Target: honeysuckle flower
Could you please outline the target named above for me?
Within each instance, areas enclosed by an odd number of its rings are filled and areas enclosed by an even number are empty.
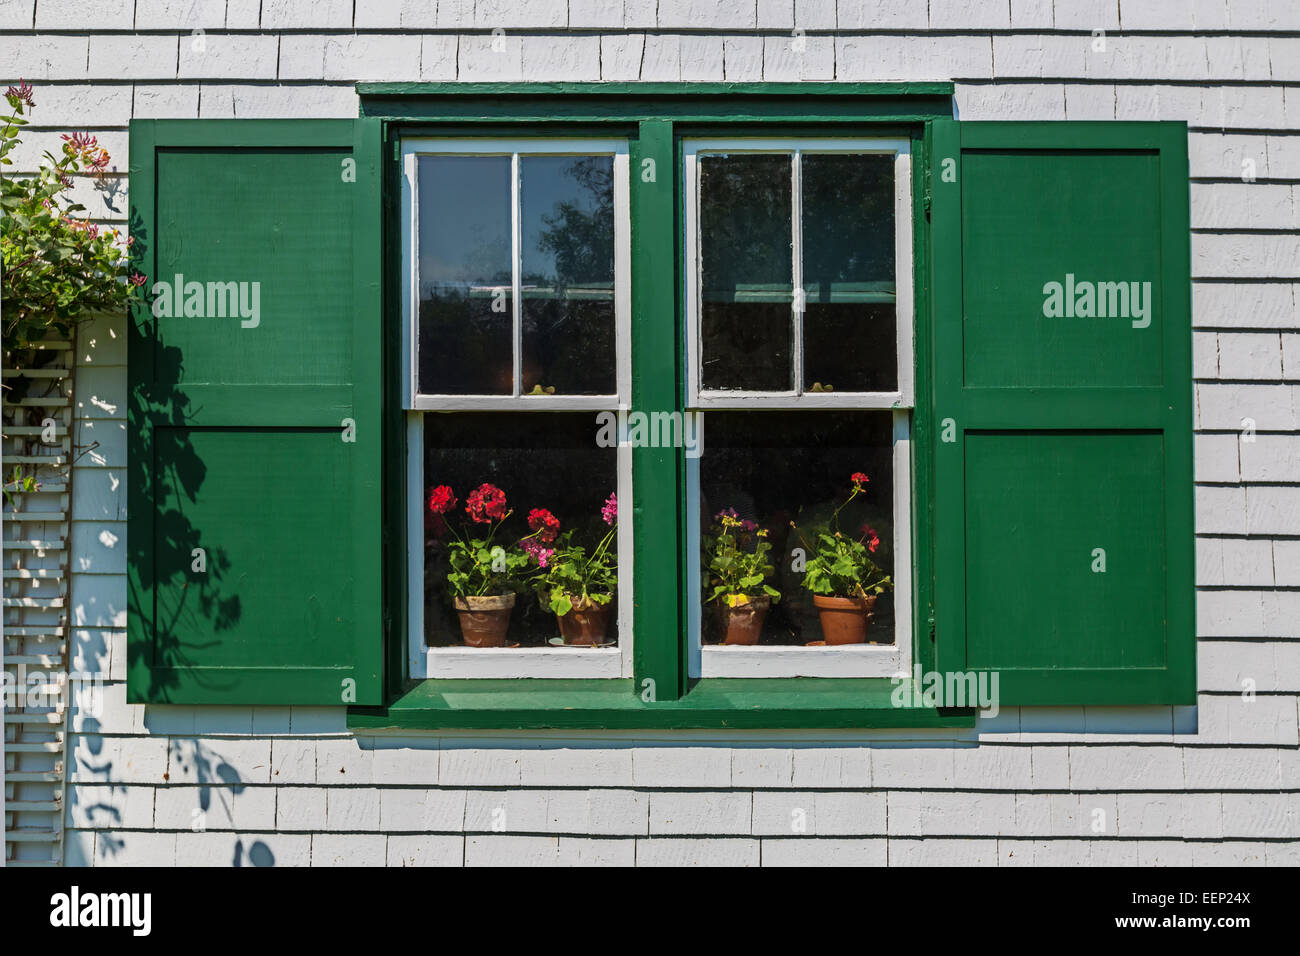
[[[9,86],[5,96],[15,98],[27,104],[29,107],[34,106],[33,95],[33,87],[24,80],[20,79],[19,87]]]
[[[128,282],[135,287],[142,287],[147,281],[146,276],[134,270],[128,277]]]

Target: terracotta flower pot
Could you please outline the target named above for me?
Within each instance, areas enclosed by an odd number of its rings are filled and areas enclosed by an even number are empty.
[[[721,617],[724,637],[722,643],[728,645],[758,645],[766,615],[771,605],[771,600],[769,596],[750,597],[747,603],[731,606],[723,600],[718,604]]]
[[[516,594],[511,593],[502,595],[458,597],[454,599],[454,605],[460,620],[463,641],[468,647],[502,647],[506,645],[506,636],[512,611],[516,601]]]
[[[591,601],[583,605],[574,605],[567,614],[556,615],[564,645],[587,646],[601,645],[605,642],[612,601],[603,604]]]
[[[868,629],[875,616],[876,595],[865,598],[845,598],[813,594],[813,602],[818,611],[825,644],[830,646],[865,643]]]

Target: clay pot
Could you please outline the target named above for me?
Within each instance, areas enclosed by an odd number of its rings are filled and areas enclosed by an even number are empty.
[[[604,604],[592,601],[582,605],[575,604],[567,614],[556,615],[564,645],[593,646],[605,643],[612,601]]]
[[[830,646],[866,643],[867,631],[875,616],[876,595],[865,598],[849,598],[818,595],[813,594],[813,602],[819,614],[825,644]]]
[[[502,647],[506,645],[506,636],[512,611],[516,601],[516,594],[510,593],[502,595],[456,597],[453,603],[460,619],[462,637],[465,645],[473,647]]]
[[[769,596],[750,597],[747,603],[731,607],[724,600],[719,602],[719,609],[724,637],[722,643],[728,645],[757,645],[762,631],[765,618],[772,601]]]

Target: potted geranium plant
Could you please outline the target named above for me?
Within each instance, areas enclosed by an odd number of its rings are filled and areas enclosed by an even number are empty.
[[[705,586],[709,593],[705,603],[717,602],[722,623],[723,645],[756,645],[759,639],[767,613],[772,603],[779,602],[781,592],[766,583],[774,570],[769,558],[771,548],[767,531],[749,519],[741,519],[735,509],[725,509],[717,514],[712,532],[703,536],[706,554]]]
[[[430,491],[428,506],[439,528],[451,532],[447,544],[448,572],[446,578],[447,588],[459,617],[464,644],[474,647],[504,647],[511,613],[516,601],[515,587],[528,559],[521,549],[497,544],[495,538],[502,525],[511,514],[504,491],[488,482],[469,493],[464,510],[469,520],[459,532],[449,526],[444,518],[458,503],[450,486],[440,485]]]
[[[532,533],[520,542],[522,549],[538,567],[530,579],[542,604],[556,615],[564,645],[597,646],[605,643],[612,603],[617,588],[618,572],[617,549],[613,546],[617,529],[617,498],[612,493],[602,507],[601,516],[608,529],[598,543],[590,550],[574,541],[574,529],[559,533],[560,521],[547,509],[532,509],[528,521]]]
[[[868,629],[875,616],[875,606],[878,596],[893,587],[893,581],[871,558],[880,546],[880,536],[869,525],[863,525],[856,537],[844,533],[839,526],[839,515],[847,505],[863,493],[869,478],[865,473],[856,472],[851,476],[852,492],[834,511],[827,526],[816,530],[812,543],[799,534],[807,556],[802,585],[811,593],[818,612],[825,645],[865,644]]]

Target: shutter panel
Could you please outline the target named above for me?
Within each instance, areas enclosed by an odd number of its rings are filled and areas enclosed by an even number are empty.
[[[382,281],[380,138],[378,120],[132,121],[130,133],[131,232],[136,266],[168,302],[137,308],[129,325],[128,621],[130,701],[195,704],[379,704],[381,695],[382,624],[380,512]]]
[[[944,122],[933,123],[932,184],[936,569],[934,618],[937,669],[941,672],[997,671],[1002,705],[1194,704],[1195,661],[1191,347],[1187,134],[1184,123]]]

